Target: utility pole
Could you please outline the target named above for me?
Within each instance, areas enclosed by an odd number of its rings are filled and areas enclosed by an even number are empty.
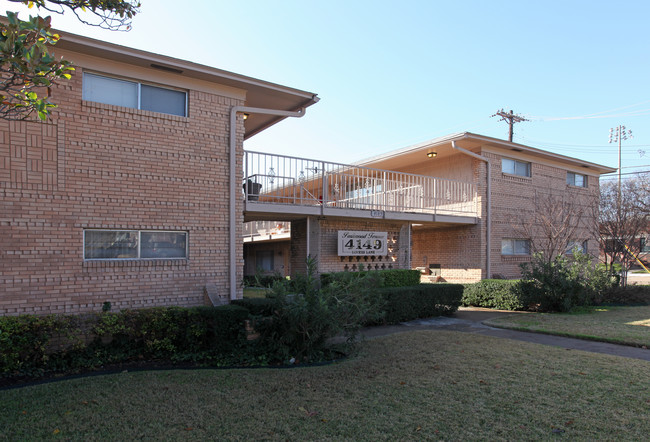
[[[620,211],[621,201],[621,191],[622,187],[621,172],[621,148],[622,140],[628,140],[628,138],[633,138],[631,130],[627,130],[625,126],[620,125],[615,128],[610,128],[609,135],[609,143],[618,143],[618,205]]]
[[[509,113],[501,109],[491,116],[492,117],[498,116],[502,118],[498,121],[506,121],[509,126],[509,141],[512,142],[513,140],[513,132],[514,134],[513,128],[514,124],[525,121],[531,121],[521,116],[514,114],[511,109]]]

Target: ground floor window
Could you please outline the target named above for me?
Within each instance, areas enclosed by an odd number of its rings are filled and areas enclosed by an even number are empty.
[[[274,254],[273,250],[266,250],[262,251],[256,251],[256,269],[266,272],[270,272],[274,271]]]
[[[640,245],[639,249],[641,253],[646,253],[650,252],[650,241],[645,237],[641,237],[640,240]]]
[[[582,241],[574,240],[575,241],[570,241],[567,246],[566,253],[569,254],[573,254],[573,250],[577,248],[581,253],[586,254],[588,250],[588,241],[586,240]]]
[[[187,259],[188,233],[180,231],[151,231],[129,230],[103,230],[85,229],[84,234],[84,260],[109,259]]]
[[[526,239],[503,239],[501,246],[501,255],[530,255],[530,240]]]

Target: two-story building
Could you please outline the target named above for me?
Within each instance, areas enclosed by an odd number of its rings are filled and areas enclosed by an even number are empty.
[[[0,314],[88,312],[100,310],[107,302],[115,309],[170,305],[190,306],[225,302],[242,296],[241,278],[259,268],[293,274],[304,271],[307,257],[315,257],[320,272],[366,269],[420,268],[447,281],[474,281],[497,274],[516,278],[520,261],[529,259],[535,237],[523,235],[516,225],[536,221],[535,206],[541,195],[552,195],[580,206],[589,206],[597,192],[599,175],[614,169],[509,142],[466,132],[436,139],[351,165],[244,151],[243,141],[287,117],[301,117],[319,98],[314,94],[201,65],[64,33],[55,53],[75,63],[73,78],[52,88],[52,100],[59,105],[49,122],[0,121]],[[582,211],[584,220],[572,241],[595,255],[597,248],[589,212]],[[258,221],[257,228],[245,231],[246,221]]]
[[[247,275],[259,269],[287,274],[303,270],[306,256],[316,257],[320,272],[393,268],[418,268],[433,281],[470,282],[489,277],[517,278],[520,274],[519,264],[529,260],[533,251],[549,249],[549,236],[566,236],[558,249],[570,251],[575,246],[594,256],[598,255],[596,212],[600,175],[616,169],[507,141],[470,133],[458,133],[414,145],[349,165],[245,152],[245,176],[260,184],[260,192],[245,202],[246,221],[265,220],[271,226],[278,224],[291,230],[291,258],[288,270],[283,258],[287,252],[286,238],[274,237],[271,229],[265,229],[265,235],[255,235],[252,226],[247,234]],[[347,231],[364,231],[387,236],[388,248],[377,255],[370,251],[355,255],[342,251],[340,234]]]
[[[315,94],[181,60],[61,32],[61,40],[55,47],[56,55],[74,62],[73,78],[52,88],[52,101],[59,104],[50,121],[0,121],[0,314],[41,313],[69,313],[100,310],[107,301],[116,309],[166,305],[194,306],[241,296],[243,203],[242,195],[243,141],[285,118],[303,116],[306,108],[319,101]]]

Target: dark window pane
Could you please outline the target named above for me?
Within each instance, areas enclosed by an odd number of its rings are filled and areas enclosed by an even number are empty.
[[[141,84],[141,109],[151,111],[181,116],[186,116],[186,93],[184,92],[147,85]]]
[[[141,232],[141,258],[187,258],[187,232]]]
[[[269,272],[274,270],[274,254],[272,249],[267,251],[258,251],[256,254],[256,269],[264,271]]]

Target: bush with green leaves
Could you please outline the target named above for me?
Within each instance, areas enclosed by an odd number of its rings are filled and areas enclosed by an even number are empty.
[[[533,255],[531,263],[521,263],[522,278],[517,284],[515,289],[523,304],[530,309],[541,311],[554,311],[563,312],[568,311],[577,306],[591,305],[603,298],[615,283],[607,272],[597,266],[590,256],[575,250],[571,258],[564,255],[559,255],[549,261],[540,253]]]
[[[650,285],[628,285],[624,287],[616,285],[602,296],[597,304],[632,305],[650,305]]]
[[[490,279],[486,279],[472,284],[466,284],[463,294],[462,301],[462,306],[470,306],[499,309],[508,310],[519,310],[523,309],[524,305],[519,297],[519,293],[515,290],[518,280]]]
[[[56,371],[71,371],[96,367],[106,364],[155,359],[176,362],[182,361],[241,364],[251,357],[246,339],[244,322],[249,316],[248,310],[240,306],[227,305],[219,307],[202,307],[186,308],[174,307],[128,310],[115,313],[107,312],[86,315],[46,316],[25,315],[0,318],[0,377],[33,376]]]
[[[464,287],[460,284],[420,284],[415,286],[382,288],[379,291],[384,301],[384,323],[392,324],[422,318],[444,315],[452,315],[460,305]]]
[[[366,274],[371,273],[379,278],[379,287],[394,287],[413,286],[420,283],[420,273],[418,270],[398,269],[370,270],[364,270],[363,264],[359,264],[360,271],[356,272],[342,272],[324,273],[320,276],[322,285],[328,285],[332,280],[336,279],[340,281],[364,277]]]
[[[272,286],[276,281],[280,281],[286,278],[281,273],[276,271],[272,274],[268,274],[258,268],[255,274],[253,275],[244,276],[242,283],[243,287],[251,287],[268,288]]]
[[[293,279],[276,282],[267,296],[274,301],[273,316],[265,318],[256,318],[255,328],[260,334],[258,345],[264,347],[264,351],[270,359],[285,362],[293,358],[300,361],[313,361],[329,357],[328,353],[330,349],[328,341],[335,336],[345,335],[349,344],[353,343],[358,332],[365,323],[378,320],[382,310],[382,299],[377,290],[379,283],[377,276],[372,272],[353,278],[334,276],[328,285],[320,287],[320,282],[316,276],[316,261],[308,258],[306,274],[296,275]]]

